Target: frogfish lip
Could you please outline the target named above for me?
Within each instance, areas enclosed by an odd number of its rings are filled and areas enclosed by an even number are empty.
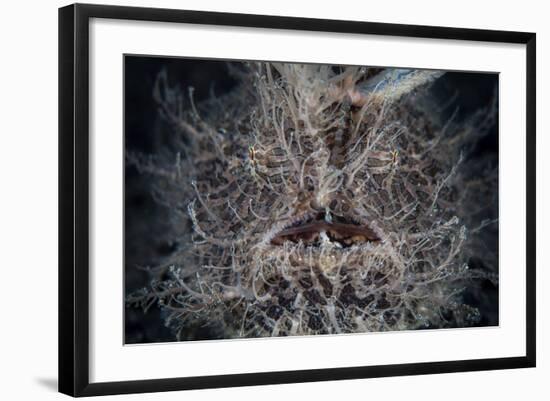
[[[277,232],[270,240],[271,245],[281,246],[287,241],[298,243],[302,242],[305,246],[312,247],[320,247],[325,243],[329,242],[338,247],[344,248],[366,243],[380,241],[380,237],[376,233],[368,224],[360,223],[353,219],[345,216],[331,216],[327,217],[324,213],[320,213],[313,218],[307,219],[301,219]]]

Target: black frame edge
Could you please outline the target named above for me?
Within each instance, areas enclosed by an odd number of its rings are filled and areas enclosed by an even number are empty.
[[[59,64],[58,77],[58,117],[59,125],[58,136],[59,140],[58,147],[59,151],[58,158],[59,165],[58,176],[59,215],[58,268],[58,391],[70,395],[75,395],[75,387],[73,376],[76,366],[74,347],[75,339],[73,331],[75,307],[73,295],[74,287],[74,267],[73,252],[74,248],[73,221],[74,203],[73,199],[74,189],[73,137],[74,115],[73,111],[74,95],[74,5],[58,9],[58,60]]]
[[[526,286],[526,357],[530,367],[536,367],[536,34],[532,33],[526,43],[526,151],[527,155],[526,182],[527,189],[526,200],[526,265],[527,269]]]
[[[403,376],[480,371],[524,368],[530,366],[525,357],[485,359],[476,360],[418,363],[394,365],[306,370],[259,373],[161,379],[95,383],[89,385],[79,396],[90,396],[175,391],[266,385],[327,381],[328,380],[334,381]]]
[[[524,44],[528,42],[533,34],[529,32],[444,27],[440,26],[416,25],[359,21],[355,20],[336,20],[313,18],[234,13],[158,8],[134,7],[76,3],[75,5],[91,16],[112,19],[173,22],[181,22],[197,24],[259,28],[343,33],[414,37],[419,38],[464,40],[494,42],[503,42]]]
[[[536,35],[532,33],[347,21],[179,10],[79,4],[74,4],[59,9],[59,253],[59,325],[59,391],[70,396],[87,396],[183,390],[352,379],[536,367],[536,262],[535,258],[536,234],[536,191],[535,187],[536,153]],[[89,212],[88,79],[89,19],[93,17],[191,23],[228,26],[349,33],[514,43],[526,44],[527,80],[526,85],[527,127],[527,205],[526,356],[519,357],[374,366],[193,377],[94,383],[89,383],[89,306],[88,273]]]
[[[89,383],[89,289],[89,252],[89,154],[88,131],[88,97],[89,93],[88,80],[88,16],[86,12],[86,6],[74,4],[59,9],[59,188],[59,265],[58,270],[59,298],[59,364],[58,368],[59,380],[59,391],[70,396],[82,396]]]
[[[89,384],[89,17],[84,6],[76,3],[74,17],[74,32],[75,56],[74,65],[75,71],[74,94],[74,103],[73,107],[75,119],[74,130],[74,161],[75,179],[74,186],[75,190],[74,199],[74,232],[75,237],[74,258],[75,264],[74,269],[75,275],[74,279],[75,325],[74,329],[76,366],[74,374],[75,392],[77,396],[82,395]]]

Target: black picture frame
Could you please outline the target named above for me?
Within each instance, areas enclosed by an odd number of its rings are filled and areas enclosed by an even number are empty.
[[[85,396],[243,386],[411,375],[535,367],[536,361],[535,277],[536,209],[535,200],[536,34],[532,33],[347,21],[162,9],[80,4],[59,8],[59,391],[72,396]],[[526,267],[526,354],[520,357],[403,364],[225,375],[91,383],[89,379],[89,212],[89,82],[89,23],[91,18],[151,21],[328,32],[493,42],[522,44],[526,46],[526,144],[527,154]]]

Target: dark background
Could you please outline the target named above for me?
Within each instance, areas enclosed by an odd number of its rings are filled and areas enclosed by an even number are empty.
[[[219,95],[229,92],[237,83],[228,73],[227,62],[222,60],[210,60],[126,55],[124,69],[124,131],[126,151],[150,154],[161,148],[167,133],[159,117],[157,106],[153,98],[153,90],[158,74],[164,69],[167,73],[169,84],[179,86],[185,95],[189,86],[194,87],[194,98],[197,103],[208,98],[212,92]],[[136,266],[154,266],[170,253],[175,245],[162,239],[163,221],[167,212],[155,203],[148,189],[146,177],[139,174],[133,166],[125,166],[125,292],[127,294],[148,285],[148,274]],[[436,81],[431,90],[438,104],[446,104],[449,98],[456,96],[454,102],[443,110],[443,119],[448,118],[458,106],[456,121],[459,122],[474,111],[488,105],[498,89],[498,74],[454,72],[448,72]],[[164,325],[160,309],[154,304],[145,314],[140,308],[125,307],[125,344],[174,341],[173,335]],[[464,295],[466,302],[480,309],[482,316],[480,326],[498,325],[498,288],[486,279],[482,284],[483,298],[467,291]],[[476,147],[473,156],[493,155],[498,156],[498,126],[494,126],[489,134]]]

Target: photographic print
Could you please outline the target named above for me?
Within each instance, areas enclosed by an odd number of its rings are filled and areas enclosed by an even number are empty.
[[[452,329],[499,325],[499,228],[498,169],[499,73],[430,70],[390,66],[353,66],[124,55],[124,137],[125,145],[124,222],[125,344],[289,336],[331,335],[429,329]]]

